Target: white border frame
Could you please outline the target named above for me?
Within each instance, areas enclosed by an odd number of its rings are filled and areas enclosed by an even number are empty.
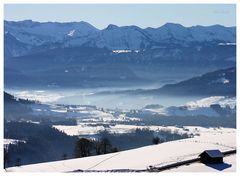
[[[1,24],[0,31],[0,52],[1,56],[0,85],[1,83],[0,90],[0,100],[1,120],[0,125],[1,123],[0,130],[1,128],[0,137],[0,153],[1,151],[0,158],[0,174],[3,175],[15,176],[18,175],[27,176],[34,175],[38,176],[49,175],[53,176],[70,175],[82,175],[80,174],[89,175],[107,175],[105,174],[115,175],[116,173],[60,173],[55,173],[51,172],[51,173],[46,172],[42,173],[26,173],[6,172],[3,168],[3,109],[3,91],[4,87],[3,82],[3,63],[4,59],[3,54],[3,35],[4,37],[3,31],[4,9],[4,4],[236,4],[236,22],[237,30],[240,25],[239,19],[240,5],[239,6],[240,1],[236,0],[180,0],[182,1],[176,0],[0,0],[0,26]],[[239,151],[237,151],[237,160],[236,167],[237,171],[234,173],[183,173],[156,173],[163,175],[187,175],[205,175],[218,176],[219,174],[231,176],[236,175],[240,173],[240,163],[239,165],[240,160]],[[239,102],[239,81],[237,81],[237,135],[236,133],[237,150],[239,149],[239,141],[240,137],[239,132],[239,119],[238,115],[240,111],[238,104]],[[239,29],[237,31],[237,61],[236,65],[237,67],[237,78],[239,78],[240,71],[238,70],[239,66],[238,55],[239,57]],[[117,173],[117,174],[122,175],[135,175],[134,173]],[[148,173],[140,173],[135,173],[140,176],[148,174]],[[149,174],[153,174],[155,173],[149,173]]]

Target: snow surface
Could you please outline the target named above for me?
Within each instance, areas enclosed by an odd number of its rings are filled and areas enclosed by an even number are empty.
[[[143,113],[151,113],[159,114],[167,116],[182,116],[180,117],[187,116],[195,116],[199,115],[210,116],[219,116],[219,114],[217,112],[210,108],[206,107],[190,108],[185,106],[179,107],[171,106],[173,107],[169,107],[165,108],[165,107],[157,109],[144,109]]]
[[[119,53],[117,54],[122,53],[128,53],[132,52],[139,53],[141,51],[139,50],[112,50],[113,53]]]
[[[67,35],[72,37],[74,35],[75,31],[76,30],[71,30]]]
[[[45,103],[57,101],[59,99],[63,97],[64,96],[58,93],[51,92],[47,92],[43,90],[27,90],[21,91],[21,90],[19,91],[13,91],[15,92],[10,91],[11,94],[15,96],[14,97],[25,99],[31,100],[35,100]]]
[[[230,83],[230,81],[224,77],[222,77],[218,79],[211,82],[212,83],[219,83],[226,84]]]
[[[102,125],[97,122],[96,123],[90,122],[86,123],[82,122],[75,126],[55,125],[53,127],[71,136],[78,135],[90,135],[97,134],[99,131],[106,130],[111,133],[119,133],[117,134],[124,133],[129,133],[133,132],[137,129],[140,129],[147,128],[156,132],[160,130],[167,130],[172,132],[176,132],[180,134],[187,133],[191,133],[184,128],[180,128],[173,126],[167,126],[169,127],[161,126],[147,126],[127,125],[118,124],[116,125],[109,125],[109,127],[108,128],[103,125]]]
[[[126,169],[140,170],[148,168],[150,165],[157,167],[164,166],[173,163],[190,159],[196,158],[199,154],[205,150],[218,149],[223,152],[231,150],[236,149],[236,129],[226,128],[209,128],[197,127],[191,126],[193,127],[185,127],[195,134],[199,134],[192,138],[185,139],[168,142],[156,145],[152,145],[130,150],[114,153],[83,158],[75,159],[64,160],[60,161],[27,165],[19,167],[13,167],[5,169],[9,172],[70,172],[78,170],[89,171],[123,170]],[[195,165],[188,171],[203,171],[207,166],[199,164],[201,166],[198,166],[199,170],[196,169]],[[233,165],[231,169],[235,171],[235,163],[228,163]],[[226,158],[226,161],[228,162],[235,161],[230,159]]]
[[[186,106],[195,107],[195,108],[200,107],[209,107],[214,104],[218,104],[222,107],[224,107],[228,106],[232,109],[235,108],[236,104],[236,97],[232,97],[218,96],[212,96],[210,97],[204,98],[197,101],[193,101],[186,103]]]
[[[104,110],[103,108],[98,108],[94,106],[82,105],[64,105],[44,104],[32,104],[30,106],[32,110],[31,114],[36,115],[40,115],[60,117],[69,118],[74,118],[82,122],[111,122],[137,120],[137,118],[133,118],[127,117],[124,113],[124,111],[121,111],[118,115],[117,113],[116,115],[117,111]]]
[[[224,45],[222,46],[229,45],[236,45],[236,43],[220,43],[217,45]]]
[[[13,139],[5,138],[4,141],[4,146],[6,146],[10,144],[18,145],[16,144],[19,142],[27,143],[25,142],[27,141],[21,140]]]
[[[229,107],[232,109],[234,109],[236,105],[236,97],[216,96],[212,96],[210,97],[205,98],[195,101],[187,102],[187,103],[181,106],[174,106],[166,107],[162,106],[155,108],[143,108],[142,111],[143,113],[158,114],[164,115],[167,116],[173,116],[171,115],[178,116],[194,116],[201,115],[208,116],[208,117],[212,116],[216,117],[220,115],[213,108],[211,108],[211,105],[218,104],[223,108]]]
[[[127,53],[132,52],[132,50],[112,50],[113,53]]]

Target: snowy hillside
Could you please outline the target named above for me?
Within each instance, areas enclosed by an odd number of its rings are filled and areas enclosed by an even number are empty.
[[[218,149],[223,152],[231,150],[236,149],[236,138],[235,140],[236,131],[235,129],[227,128],[206,128],[194,126],[187,126],[189,127],[184,127],[194,134],[194,137],[186,139],[169,142],[166,142],[161,144],[148,146],[126,151],[109,154],[90,157],[75,159],[65,160],[53,162],[36,164],[17,167],[7,168],[6,170],[9,172],[62,172],[85,171],[133,171],[146,170],[150,166],[157,167],[166,166],[166,165],[195,158],[203,151],[209,149]],[[224,162],[231,165],[232,166],[225,171],[235,171],[235,155],[230,158],[228,157],[224,158]],[[198,172],[213,170],[212,168],[206,169],[209,167],[200,163],[194,163],[189,166],[198,164],[198,168],[199,167],[204,169],[197,170]],[[187,171],[196,171],[194,166]]]
[[[212,116],[221,116],[223,111],[220,111],[224,109],[229,112],[227,113],[232,113],[236,112],[236,97],[213,96],[212,96],[195,101],[188,102],[184,105],[180,106],[172,106],[168,107],[158,106],[155,107],[150,105],[142,109],[143,113],[147,113],[160,114],[168,116],[183,116],[181,117],[188,116],[195,116],[202,115],[211,117]]]
[[[228,106],[232,109],[234,109],[236,105],[236,97],[232,97],[230,98],[222,96],[214,96],[205,98],[199,100],[186,103],[186,107],[187,106],[195,108],[193,107],[197,108],[198,107],[209,107],[214,104],[218,104],[222,107],[226,107]]]

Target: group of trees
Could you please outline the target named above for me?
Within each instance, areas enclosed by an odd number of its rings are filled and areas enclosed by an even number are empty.
[[[101,138],[100,140],[93,140],[85,138],[81,138],[76,142],[75,151],[75,157],[77,158],[89,156],[94,155],[106,154],[109,153],[116,152],[119,150],[115,147],[113,147],[109,139],[105,138]]]
[[[158,137],[153,137],[152,142],[153,144],[157,144],[161,143],[160,138]]]
[[[20,141],[15,144],[9,144],[4,152],[4,159],[5,167],[9,167],[28,164],[32,164],[36,163],[54,161],[64,159],[69,159],[74,157],[74,147],[79,137],[73,136],[69,136],[62,132],[48,125],[38,124],[23,122],[6,122],[5,120],[4,127],[4,139],[15,139]]]
[[[9,145],[12,146],[12,144],[9,144],[8,146],[4,146],[4,169],[8,167],[9,166],[11,162],[16,164],[13,166],[21,166],[21,158],[18,157],[14,159],[16,160],[14,161],[11,161],[11,156],[8,149],[9,148]]]
[[[98,134],[100,139],[99,140],[95,139],[95,140],[87,138],[79,138],[75,146],[75,157],[77,158],[90,156],[110,153],[119,151],[120,150],[126,150],[140,147],[153,144],[159,144],[164,142],[191,137],[186,133],[182,133],[182,134],[175,130],[176,131],[161,129],[163,130],[153,131],[147,128],[143,128],[141,129],[137,128],[136,130],[130,133],[117,134],[113,133],[109,133],[107,130],[101,131],[100,130]],[[112,146],[117,146],[115,147]]]

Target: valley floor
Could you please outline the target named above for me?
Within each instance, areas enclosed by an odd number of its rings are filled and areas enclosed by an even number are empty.
[[[236,129],[230,128],[206,128],[195,126],[185,127],[195,135],[191,138],[167,142],[161,144],[148,146],[130,150],[114,153],[96,156],[52,162],[28,165],[17,167],[6,168],[6,172],[63,172],[86,171],[84,172],[93,171],[120,171],[135,170],[133,171],[145,170],[151,166],[156,167],[160,167],[198,157],[199,154],[205,150],[214,149],[218,149],[223,152],[236,149]],[[195,172],[210,171],[236,171],[236,155],[224,156],[224,162],[226,167],[222,169],[216,168],[199,163],[194,163],[187,166],[183,166],[166,171],[170,172],[195,171]]]

